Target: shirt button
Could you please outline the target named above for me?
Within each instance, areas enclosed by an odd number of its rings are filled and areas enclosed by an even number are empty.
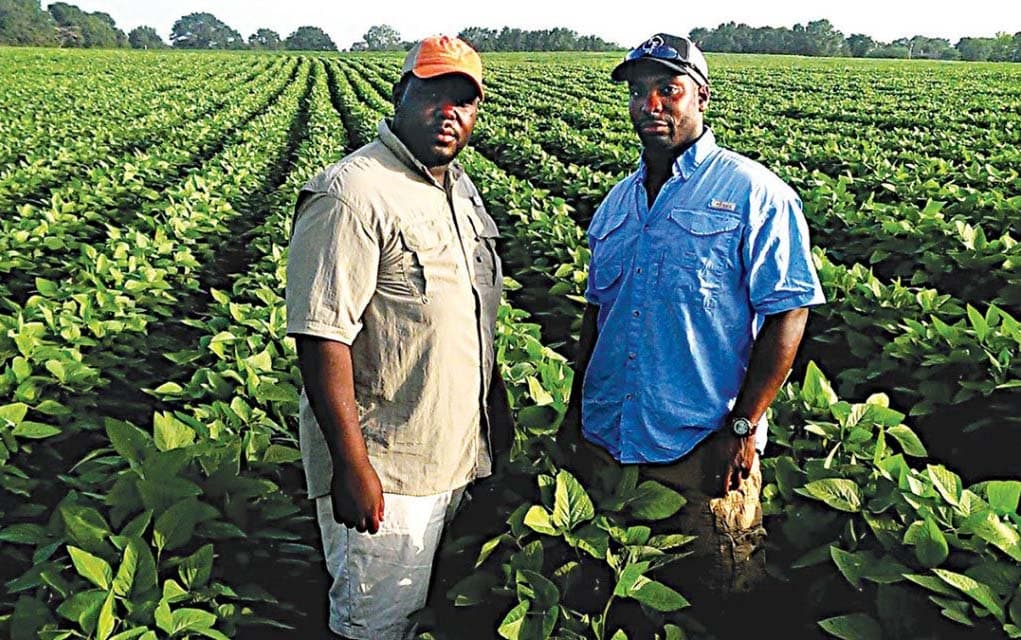
[[[636,359],[636,353],[632,352],[628,354],[628,358],[629,360],[633,360]]]
[[[636,270],[637,273],[640,274],[642,273],[643,269],[640,267],[639,266]]]
[[[625,397],[626,400],[631,400],[633,396],[631,393],[627,393]]]
[[[477,262],[481,263],[482,261],[482,260],[481,256],[477,256],[476,259]]]
[[[645,224],[643,228],[646,231],[650,229],[650,225],[646,224]]]
[[[640,311],[636,310],[634,311],[633,312],[633,316],[636,318],[640,317]]]

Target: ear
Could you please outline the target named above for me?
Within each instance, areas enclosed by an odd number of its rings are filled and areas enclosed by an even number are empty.
[[[707,109],[711,93],[710,87],[707,85],[698,85],[698,98],[699,110],[703,112]]]
[[[408,77],[403,77],[393,85],[391,100],[396,112],[404,100],[408,83]]]

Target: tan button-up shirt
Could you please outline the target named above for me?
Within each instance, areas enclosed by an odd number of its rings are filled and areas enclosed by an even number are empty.
[[[493,367],[493,331],[502,288],[502,268],[494,247],[498,231],[472,182],[456,162],[451,164],[446,186],[437,182],[392,132],[386,122],[380,124],[377,139],[324,170],[305,185],[295,214],[289,252],[286,293],[288,335],[318,336],[351,345],[356,400],[368,454],[386,492],[408,495],[430,495],[450,490],[491,473],[485,400]],[[329,494],[332,464],[324,438],[303,391],[300,404],[300,441],[309,494],[313,498]]]

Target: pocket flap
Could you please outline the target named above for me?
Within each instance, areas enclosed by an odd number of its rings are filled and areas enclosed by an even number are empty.
[[[400,230],[400,234],[407,247],[413,251],[423,251],[435,248],[443,244],[443,237],[435,223],[431,221],[413,223],[412,224]]]
[[[736,217],[714,213],[684,209],[673,209],[668,214],[668,218],[694,235],[705,236],[728,232],[736,229],[741,225],[740,220]]]
[[[591,222],[587,232],[590,236],[598,240],[604,239],[611,233],[624,224],[628,213],[622,209],[617,211],[605,211],[605,215],[594,217]]]
[[[487,238],[496,238],[500,237],[500,231],[492,217],[486,212],[484,206],[473,197],[472,200],[475,206],[474,215],[469,216],[470,222],[476,234],[479,236]]]

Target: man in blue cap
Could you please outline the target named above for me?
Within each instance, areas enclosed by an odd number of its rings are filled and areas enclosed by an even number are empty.
[[[631,51],[612,73],[613,80],[629,84],[629,115],[644,148],[637,170],[614,187],[593,216],[587,234],[592,254],[571,406],[562,441],[567,448],[608,464],[640,464],[644,474],[678,488],[689,500],[678,516],[683,531],[696,535],[695,556],[704,566],[698,585],[724,594],[746,591],[764,575],[759,455],[767,440],[766,411],[790,369],[803,334],[809,306],[825,302],[810,254],[808,232],[799,198],[792,189],[761,164],[718,146],[703,117],[710,100],[709,70],[704,56],[689,39],[658,33]]]

